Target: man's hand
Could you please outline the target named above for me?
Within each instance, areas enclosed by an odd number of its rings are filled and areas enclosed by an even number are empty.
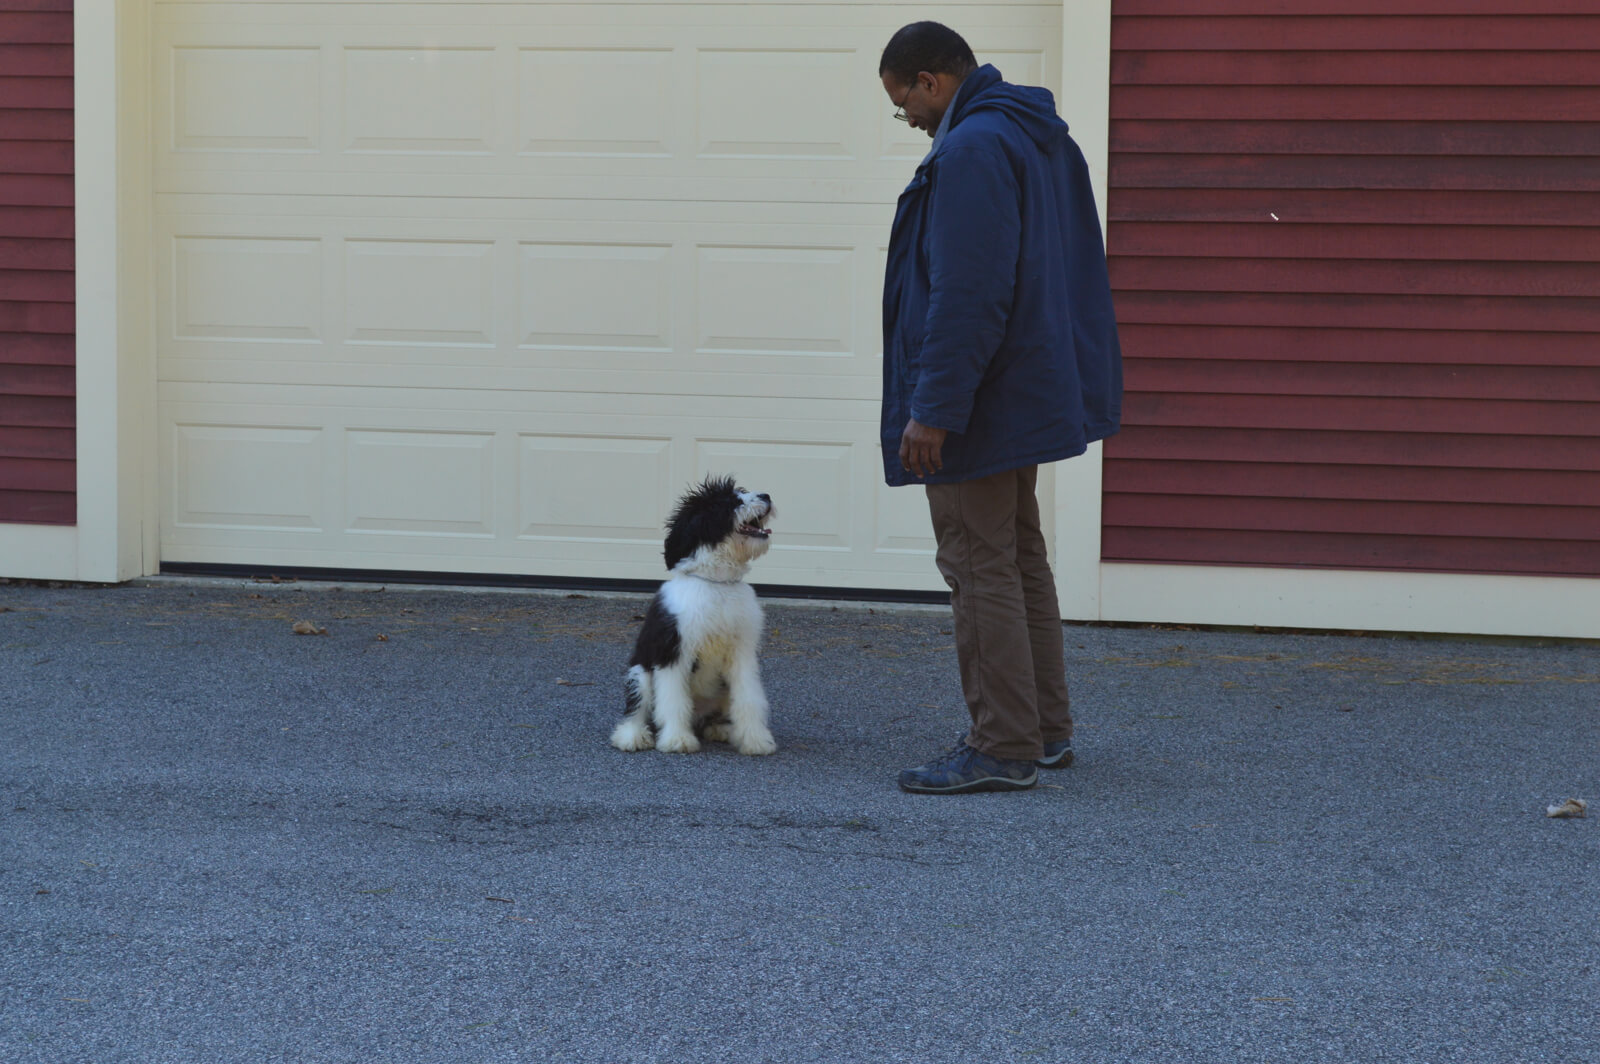
[[[920,479],[928,475],[942,470],[942,446],[947,435],[947,430],[924,425],[911,418],[904,430],[899,450],[899,457],[904,468]]]

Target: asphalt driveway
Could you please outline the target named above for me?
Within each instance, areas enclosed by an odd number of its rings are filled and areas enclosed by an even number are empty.
[[[1078,716],[1078,763],[1025,794],[930,797],[900,794],[894,773],[947,748],[963,722],[947,610],[769,604],[765,667],[778,754],[622,755],[607,745],[640,598],[170,582],[105,590],[0,585],[0,1060],[7,1063],[716,1061],[1427,1062],[1600,1062],[1600,807],[1586,819],[1548,819],[1545,806],[1571,796],[1600,799],[1600,647],[1068,626],[1064,633]],[[294,634],[303,619],[327,634]]]

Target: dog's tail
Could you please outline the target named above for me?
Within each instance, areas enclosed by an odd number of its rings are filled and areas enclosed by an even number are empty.
[[[612,732],[610,742],[618,748],[627,751],[649,750],[654,744],[654,733],[651,725],[654,701],[653,678],[649,670],[639,665],[633,665],[629,670],[625,684],[625,715]]]

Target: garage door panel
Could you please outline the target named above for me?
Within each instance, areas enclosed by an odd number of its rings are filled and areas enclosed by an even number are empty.
[[[170,130],[169,150],[191,153],[318,154],[322,147],[322,51],[319,47],[286,45],[267,47],[240,45],[172,46],[162,67],[167,91],[158,91],[158,106],[165,105],[163,128]]]
[[[271,177],[301,175],[321,182],[319,191],[359,195],[363,177],[374,192],[440,194],[436,175],[472,180],[455,193],[472,195],[524,195],[516,181],[537,181],[538,195],[562,187],[552,179],[601,175],[623,196],[637,195],[638,183],[678,179],[669,198],[695,199],[704,192],[681,183],[706,179],[748,179],[736,196],[719,189],[715,198],[795,199],[792,167],[804,163],[807,178],[845,182],[841,191],[858,202],[883,202],[883,182],[897,191],[906,179],[906,165],[926,153],[926,137],[894,119],[876,83],[881,44],[908,13],[846,25],[832,5],[773,7],[761,18],[729,26],[735,7],[722,7],[711,24],[694,4],[629,7],[609,19],[606,4],[580,7],[589,19],[578,26],[540,22],[554,9],[532,6],[520,19],[462,24],[461,5],[309,5],[302,17],[272,22],[270,5],[162,5],[172,17],[158,28],[156,165],[160,188],[195,187],[176,184],[184,173],[208,173],[239,191],[270,191]],[[1059,75],[1052,67],[1060,10],[1055,10],[1055,34],[1035,26],[991,26],[971,33],[980,61],[993,61],[1012,79],[1046,85]],[[205,9],[233,6],[253,19],[219,20]],[[404,7],[411,25],[395,25],[394,8]],[[793,11],[794,25],[773,21],[775,12]],[[633,179],[633,193],[614,183]]]
[[[1013,80],[1049,85],[1059,80],[1060,4],[982,3],[911,10],[894,4],[284,3],[155,4],[154,255],[162,472],[162,559],[173,561],[659,579],[661,523],[682,488],[708,473],[731,473],[779,500],[779,531],[757,574],[767,583],[940,590],[923,492],[883,486],[877,424],[881,365],[880,296],[892,206],[928,140],[892,118],[875,70],[884,40],[911,17],[954,24]]]
[[[163,211],[158,220],[157,294],[166,310],[158,323],[163,379],[371,384],[370,370],[398,371],[395,387],[459,386],[464,372],[477,387],[511,389],[589,387],[582,373],[612,372],[609,389],[659,394],[728,394],[731,388],[779,396],[875,398],[881,373],[879,303],[885,254],[881,227],[670,223],[551,223],[487,218],[468,221],[238,216]]]
[[[503,274],[497,267],[494,243],[483,241],[457,240],[346,240],[342,247],[344,262],[343,336],[348,344],[372,344],[396,347],[431,345],[497,347],[496,277]]]
[[[393,47],[346,47],[341,50],[342,66],[339,147],[346,152],[390,154],[488,155],[494,153],[502,139],[497,123],[497,92],[496,51],[491,47],[447,47],[418,45]]]
[[[680,108],[673,92],[661,90],[680,81],[679,61],[672,48],[618,47],[615,42],[609,46],[582,45],[519,47],[515,54],[518,94],[514,151],[527,156],[670,159],[682,149],[682,134],[674,115]],[[575,100],[575,106],[554,106],[554,100]]]
[[[329,525],[320,488],[321,470],[325,464],[324,433],[320,428],[302,425],[178,423],[166,427],[166,466],[170,471],[170,497],[164,511],[174,528],[319,533]]]
[[[696,353],[725,355],[780,354],[833,357],[854,355],[856,348],[853,307],[862,294],[856,282],[856,249],[849,247],[747,245],[730,247],[701,245],[696,248],[697,329]]]
[[[347,534],[401,534],[411,537],[461,536],[492,539],[497,533],[495,466],[497,443],[494,433],[461,431],[422,431],[392,428],[388,429],[348,429],[343,432],[343,531]]]
[[[703,375],[704,385],[680,371],[659,368],[617,370],[627,378],[629,389],[618,389],[615,394],[647,394],[659,403],[670,404],[682,398],[717,398],[727,401],[751,397],[780,396],[789,402],[838,401],[878,402],[878,382],[867,378],[830,378],[813,374],[786,374],[752,371]],[[397,391],[435,392],[439,375],[435,366],[370,363],[329,363],[317,361],[303,364],[293,375],[300,383],[319,388],[365,388],[378,384]],[[181,383],[253,384],[284,368],[271,349],[264,347],[250,357],[226,361],[169,359],[162,361],[162,381]],[[487,375],[499,383],[491,390],[509,395],[532,395],[576,392],[597,386],[593,367],[580,367],[495,370]],[[480,367],[464,366],[454,377],[462,385],[486,376]],[[752,355],[749,360],[759,365],[762,360]]]
[[[673,505],[673,438],[667,436],[585,435],[541,432],[518,434],[518,537],[522,539],[585,543],[625,543],[644,548],[645,554],[660,547],[662,523]]]
[[[519,241],[517,346],[527,349],[590,354],[631,352],[672,353],[675,345],[676,276],[682,272],[682,253],[671,244],[624,242],[563,243],[552,241]]]
[[[163,293],[170,315],[163,318],[162,327],[173,339],[212,350],[243,341],[322,345],[328,334],[325,320],[323,247],[317,237],[275,236],[234,236],[193,234],[176,235],[169,241],[171,288]]]
[[[779,531],[760,572],[766,582],[936,590],[924,497],[915,489],[888,490],[881,483],[872,405],[749,399],[730,411],[723,400],[685,400],[668,412],[649,397],[574,392],[543,409],[527,410],[516,396],[485,397],[467,390],[430,393],[427,407],[407,405],[403,391],[171,383],[162,385],[163,450],[174,456],[163,490],[163,541],[168,560],[221,563],[324,558],[308,564],[657,579],[661,575],[660,526],[681,489],[708,474],[734,474],[749,488],[771,492],[780,507]],[[263,491],[240,481],[242,471],[271,486]]]

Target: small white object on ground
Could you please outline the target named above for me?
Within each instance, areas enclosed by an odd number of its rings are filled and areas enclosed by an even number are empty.
[[[1546,812],[1546,817],[1557,818],[1581,818],[1586,817],[1587,803],[1583,798],[1570,798],[1561,804],[1548,806]]]

